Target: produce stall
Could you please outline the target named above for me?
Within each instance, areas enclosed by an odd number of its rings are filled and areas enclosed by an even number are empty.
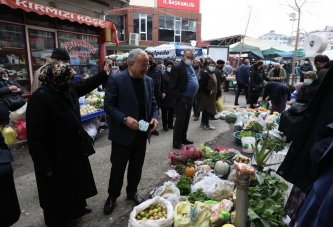
[[[229,123],[233,123],[235,131],[235,144],[242,145],[242,152],[235,149],[219,146],[213,148],[201,144],[198,148],[193,146],[184,147],[180,150],[171,151],[168,155],[171,162],[171,168],[166,174],[172,179],[160,186],[153,189],[150,194],[151,199],[135,207],[130,215],[129,226],[139,227],[144,226],[185,226],[189,227],[196,226],[200,227],[211,226],[236,227],[286,226],[287,221],[283,209],[285,200],[291,187],[282,179],[276,176],[274,171],[283,159],[288,149],[284,136],[278,132],[279,113],[270,114],[268,110],[260,108],[254,110],[227,106],[222,116]]]

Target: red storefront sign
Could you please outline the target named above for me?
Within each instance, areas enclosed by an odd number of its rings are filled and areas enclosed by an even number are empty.
[[[82,40],[77,39],[66,43],[63,47],[64,49],[68,51],[69,50],[77,46],[87,47],[86,48],[88,49],[94,54],[96,51],[95,47],[90,44],[89,42]]]
[[[97,18],[87,16],[78,14],[60,9],[55,8],[45,5],[26,0],[0,0],[0,4],[4,4],[14,9],[21,9],[27,12],[32,12],[36,13],[40,15],[45,15],[49,16],[53,18],[59,18],[63,20],[68,20],[72,22],[84,23],[85,24],[108,29],[111,29],[115,43],[118,45],[118,40],[116,32],[117,32],[116,28],[112,22],[107,21]]]
[[[158,0],[158,8],[165,8],[181,10],[188,11],[196,12],[200,12],[200,0]]]

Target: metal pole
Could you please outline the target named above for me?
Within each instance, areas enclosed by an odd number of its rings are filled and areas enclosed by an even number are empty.
[[[235,226],[240,227],[246,227],[248,210],[248,190],[250,182],[250,175],[240,175],[237,171],[236,178],[236,185],[237,189],[236,198],[236,211]]]

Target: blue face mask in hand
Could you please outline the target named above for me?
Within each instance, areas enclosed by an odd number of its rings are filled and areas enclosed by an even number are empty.
[[[149,124],[149,123],[143,120],[140,120],[139,123],[139,130],[145,132],[148,130]]]

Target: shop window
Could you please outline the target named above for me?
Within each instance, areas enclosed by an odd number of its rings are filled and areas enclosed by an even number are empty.
[[[186,19],[182,19],[182,23],[181,38],[181,42],[185,42],[188,43],[191,41],[189,40],[196,40],[196,21],[194,20]]]
[[[41,26],[39,27],[55,28],[55,19],[50,17],[47,15],[41,15],[31,12],[27,13],[26,14],[26,23],[30,25]]]
[[[99,46],[99,41],[98,37],[93,36],[76,34],[64,32],[58,32],[59,47],[61,47],[68,51],[70,55],[70,65],[73,67],[77,74],[76,77],[79,77],[85,73],[89,75],[89,76],[93,76],[97,74],[99,70],[99,51],[98,44]]]
[[[124,16],[112,15],[108,15],[104,18],[108,21],[111,21],[115,26],[117,30],[117,34],[119,42],[120,41],[124,41],[125,39],[125,27],[124,22],[125,24],[125,18]]]
[[[0,20],[10,21],[12,22],[23,23],[23,10],[19,9],[13,9],[4,4],[0,4]]]
[[[148,41],[152,41],[153,31],[153,19],[152,15],[142,14],[134,14],[134,33],[136,33],[140,34],[140,40]]]
[[[196,40],[196,21],[194,20],[185,19],[172,17],[159,16],[159,37],[159,41],[176,42],[188,42],[191,40]]]
[[[27,62],[26,54],[25,37],[24,27],[22,26],[13,25],[6,23],[0,23],[0,68],[8,70],[10,78],[17,81],[22,87],[26,91],[30,91],[29,72]]]
[[[75,32],[83,33],[88,34],[99,35],[99,28],[94,26],[89,26],[85,24],[80,24],[76,22],[71,22],[67,20],[63,20],[57,19],[57,21],[58,29],[70,31]]]
[[[174,27],[174,21],[175,21],[174,17],[171,17],[159,16],[159,29],[158,31],[159,41],[165,41],[170,42],[174,41],[174,34],[175,36]]]

